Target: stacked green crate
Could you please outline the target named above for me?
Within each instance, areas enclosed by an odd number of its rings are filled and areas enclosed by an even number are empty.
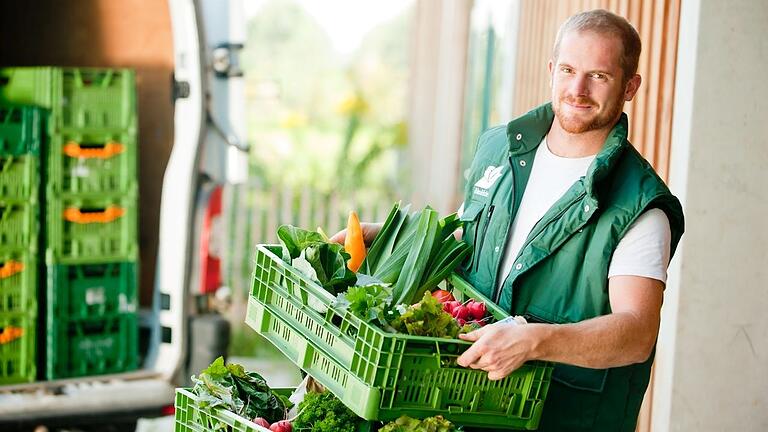
[[[33,381],[36,377],[37,272],[37,265],[39,222],[39,179],[41,132],[41,112],[38,108],[0,104],[0,384],[16,383]]]
[[[138,243],[137,238],[137,129],[134,73],[128,70],[68,68],[0,68],[0,100],[35,104],[49,109],[44,173],[46,218],[45,261],[47,268],[45,316],[47,335],[45,368],[48,379],[121,372],[135,368],[137,361],[137,336],[136,307]]]

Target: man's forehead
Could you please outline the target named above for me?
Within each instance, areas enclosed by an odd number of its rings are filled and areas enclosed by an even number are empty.
[[[623,51],[623,47],[620,39],[615,35],[607,33],[599,33],[592,31],[572,31],[563,35],[559,49],[557,63],[564,63],[576,67],[586,67],[607,70],[621,67],[621,56]]]

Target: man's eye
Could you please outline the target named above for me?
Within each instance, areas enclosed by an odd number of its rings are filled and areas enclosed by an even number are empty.
[[[606,78],[606,77],[604,74],[600,73],[592,73],[592,78],[602,80]]]
[[[568,67],[561,67],[561,71],[564,73],[571,73],[572,71],[572,69]]]

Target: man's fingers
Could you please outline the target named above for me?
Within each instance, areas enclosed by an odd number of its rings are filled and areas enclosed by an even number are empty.
[[[468,367],[472,365],[478,361],[482,356],[484,352],[484,347],[479,344],[473,344],[470,348],[461,355],[457,360],[458,364],[463,367]]]
[[[492,381],[500,380],[505,378],[505,377],[509,375],[509,373],[503,370],[495,370],[488,372],[488,379]]]
[[[485,334],[485,333],[490,327],[491,326],[486,326],[479,329],[473,331],[469,333],[459,335],[459,338],[463,340],[472,342],[476,341]]]
[[[331,242],[340,244],[344,244],[346,236],[346,229],[343,229],[332,236],[329,240]]]

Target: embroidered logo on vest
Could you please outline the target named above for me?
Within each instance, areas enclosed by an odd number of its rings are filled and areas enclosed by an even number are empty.
[[[487,198],[489,194],[489,190],[493,185],[501,176],[504,166],[502,165],[497,167],[493,166],[488,166],[485,171],[482,177],[475,183],[474,188],[474,194],[483,196]]]

